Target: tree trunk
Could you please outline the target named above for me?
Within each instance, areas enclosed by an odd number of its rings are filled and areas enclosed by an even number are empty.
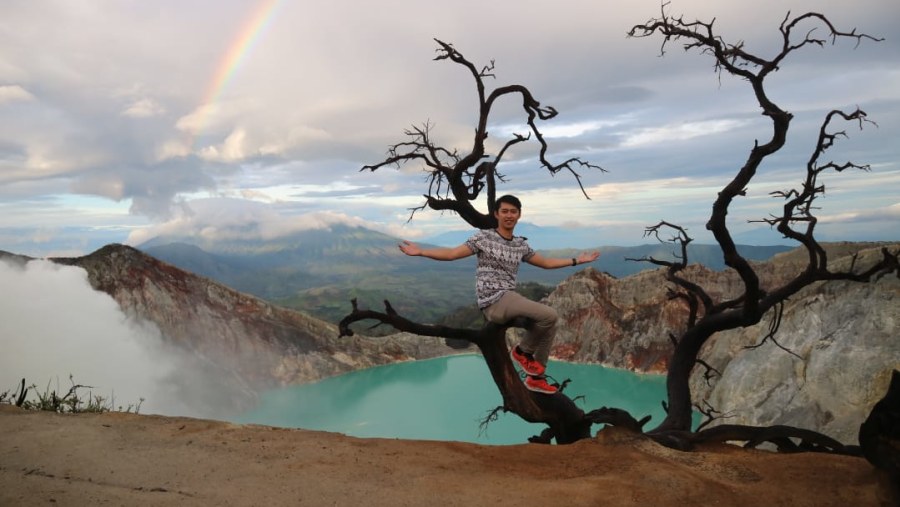
[[[700,348],[714,332],[699,326],[690,329],[682,335],[680,340],[675,348],[669,367],[666,380],[668,402],[666,418],[650,433],[670,431],[691,431],[693,410],[689,383],[690,375],[696,363]]]

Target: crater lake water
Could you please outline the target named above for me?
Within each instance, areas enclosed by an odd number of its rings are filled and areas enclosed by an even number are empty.
[[[338,432],[349,436],[457,441],[496,445],[526,443],[529,437],[540,433],[547,426],[525,422],[512,413],[502,413],[482,431],[479,424],[493,409],[501,404],[501,396],[491,377],[484,359],[479,355],[453,356],[381,366],[328,378],[318,382],[263,392],[258,407],[235,418],[235,422]],[[564,392],[586,411],[605,406],[627,410],[638,419],[646,415],[652,415],[648,428],[661,421],[665,414],[660,403],[666,398],[665,377],[661,375],[641,374],[599,366],[551,361],[546,372],[558,381],[572,379]]]

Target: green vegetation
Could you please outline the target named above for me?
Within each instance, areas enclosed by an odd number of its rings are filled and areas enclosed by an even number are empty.
[[[469,273],[461,277],[448,277],[428,272],[419,274],[385,273],[356,279],[356,283],[339,283],[303,290],[288,298],[273,300],[275,304],[298,310],[329,322],[337,322],[351,310],[350,301],[355,298],[362,305],[380,309],[384,300],[388,300],[396,310],[418,321],[434,323],[456,309],[474,300],[474,275]]]
[[[369,229],[334,224],[331,228],[302,231],[288,237],[267,241],[208,240],[203,238],[159,237],[140,246],[144,252],[187,271],[215,280],[233,289],[253,295],[275,304],[296,310],[328,322],[336,323],[350,312],[350,300],[356,298],[360,305],[380,309],[386,299],[401,314],[417,322],[430,323],[447,323],[446,319],[479,322],[480,314],[474,307],[475,258],[470,258],[448,263],[435,262],[428,259],[406,257],[397,247],[399,239]],[[589,267],[621,278],[654,267],[650,264],[626,259],[649,257],[670,260],[676,255],[671,245],[654,244],[629,247],[598,247],[602,256]],[[579,269],[545,270],[524,263],[519,273],[520,284],[529,282],[554,287]],[[724,269],[721,250],[711,245],[690,244],[690,258],[713,269]],[[764,260],[789,248],[782,246],[762,247],[738,246],[747,259]],[[560,248],[540,252],[549,257],[574,257],[583,250]],[[470,232],[463,232],[458,241],[462,243]],[[470,318],[460,317],[457,312],[468,312]]]
[[[115,407],[114,400],[89,392],[86,398],[78,394],[80,389],[93,389],[92,387],[75,383],[71,374],[69,378],[71,385],[67,392],[62,396],[58,395],[58,390],[50,390],[50,381],[43,392],[38,391],[36,385],[26,386],[26,380],[22,379],[19,386],[13,391],[0,392],[0,404],[12,404],[28,410],[48,411],[60,413],[95,413],[115,411],[139,413],[140,407],[144,400],[142,397],[137,404]],[[31,392],[38,398],[34,400],[27,399]]]

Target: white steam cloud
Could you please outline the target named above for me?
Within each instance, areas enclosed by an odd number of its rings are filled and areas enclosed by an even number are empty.
[[[33,260],[22,266],[0,260],[0,333],[3,343],[0,359],[0,392],[14,391],[22,378],[42,393],[49,388],[61,395],[67,393],[73,382],[94,388],[78,390],[79,397],[103,396],[117,408],[141,403],[140,413],[214,417],[184,393],[183,385],[209,385],[201,379],[186,379],[182,361],[174,351],[166,348],[159,330],[155,325],[126,316],[110,296],[91,287],[83,268],[59,265],[43,260]],[[34,394],[29,394],[29,399],[36,399]]]

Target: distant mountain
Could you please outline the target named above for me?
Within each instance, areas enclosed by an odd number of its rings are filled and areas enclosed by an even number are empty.
[[[564,257],[574,256],[583,251],[599,250],[602,256],[592,266],[599,271],[606,272],[619,278],[656,267],[648,263],[626,260],[650,257],[662,260],[675,260],[676,248],[670,243],[657,243],[626,247],[614,246],[603,246],[603,232],[599,228],[593,236],[580,231],[577,235],[562,227],[543,227],[521,221],[516,228],[516,234],[527,238],[531,246],[546,255]],[[725,266],[719,245],[691,243],[688,252],[690,263],[697,263],[714,270],[723,270]],[[797,245],[781,245],[765,246],[737,245],[738,250],[747,260],[764,261],[779,253],[793,249]],[[473,234],[474,230],[457,230],[440,234],[426,239],[428,243],[441,246],[455,246],[463,243]],[[539,282],[554,279],[531,272],[537,269],[525,266],[523,276],[525,280]]]
[[[599,271],[606,272],[615,277],[623,277],[649,269],[655,269],[657,266],[648,262],[641,262],[629,259],[653,258],[658,260],[675,261],[680,253],[676,247],[671,244],[657,243],[626,247],[611,246],[595,247],[586,250],[599,250],[602,256],[591,266]],[[699,264],[716,271],[720,271],[726,268],[721,250],[718,245],[708,245],[691,243],[688,247],[689,264]],[[780,253],[790,251],[795,247],[781,245],[765,246],[737,245],[738,252],[747,259],[754,261],[765,261]],[[586,249],[558,249],[556,250],[540,250],[546,255],[558,257],[567,257],[576,255]]]
[[[421,321],[434,322],[473,301],[475,258],[469,258],[454,262],[439,262],[428,259],[406,257],[397,247],[400,239],[369,229],[337,224],[327,229],[314,229],[271,240],[229,240],[215,241],[199,237],[158,237],[139,246],[142,251],[191,272],[213,279],[236,289],[288,307],[301,310],[334,323],[349,311],[349,300],[356,298],[363,304],[378,305],[387,298],[401,312]],[[621,277],[656,267],[648,263],[628,261],[628,258],[654,257],[668,260],[674,257],[672,245],[657,244],[632,247],[592,247],[540,250],[545,256],[572,257],[587,249],[599,249],[602,257],[591,266],[600,271]],[[525,264],[520,271],[520,282],[533,282],[553,287],[580,268],[553,270],[544,270]],[[719,249],[713,245],[690,245],[690,259],[715,270],[725,268]],[[786,246],[758,247],[740,245],[739,250],[750,260],[765,260],[777,253],[789,250]],[[524,228],[524,233],[541,232],[530,226]]]
[[[609,245],[606,232],[601,228],[571,228],[556,226],[540,226],[527,222],[519,222],[516,227],[516,234],[528,238],[529,244],[536,249],[541,250],[568,249],[595,249],[603,245]],[[785,239],[768,227],[762,227],[735,234],[734,239],[740,245],[780,245],[786,249],[795,248],[796,244]],[[446,232],[423,239],[424,242],[442,246],[454,246],[464,243],[474,232],[471,228]]]
[[[361,304],[378,305],[387,298],[399,310],[426,321],[431,321],[473,299],[474,283],[474,261],[469,259],[453,263],[441,263],[405,256],[397,246],[400,240],[382,233],[359,227],[337,225],[327,229],[310,230],[269,241],[214,241],[181,237],[158,237],[139,246],[142,251],[186,270],[218,281],[236,289],[288,307],[302,310],[330,322],[336,322],[350,310],[350,299],[357,298]]]
[[[515,234],[528,238],[529,244],[536,249],[554,249],[567,248],[580,249],[595,248],[604,243],[602,230],[597,229],[594,234],[586,233],[581,229],[578,235],[563,227],[545,227],[525,222],[519,222],[516,227]],[[441,246],[455,246],[463,243],[473,234],[474,229],[450,231],[424,239],[426,242]]]

